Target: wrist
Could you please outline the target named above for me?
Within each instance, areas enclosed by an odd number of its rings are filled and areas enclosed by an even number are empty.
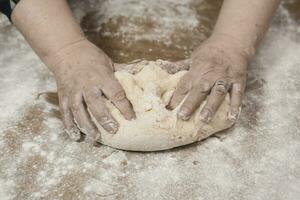
[[[47,57],[55,57],[54,54],[59,54],[73,45],[74,44],[86,40],[80,27],[74,18],[70,9],[66,1],[58,0],[21,0],[14,9],[11,17],[14,24],[21,33],[32,48],[43,61],[45,60],[46,64],[52,66],[53,63],[48,64]]]
[[[59,76],[64,74],[66,70],[70,72],[75,72],[79,70],[85,70],[90,67],[103,66],[107,66],[111,71],[113,65],[111,59],[100,49],[92,43],[86,39],[82,39],[77,41],[62,48],[58,51],[54,53],[42,58],[43,61],[54,74]]]
[[[72,42],[63,46],[59,49],[50,53],[40,56],[41,60],[47,65],[49,69],[53,72],[57,71],[56,69],[58,65],[62,62],[66,60],[68,60],[76,58],[76,54],[78,54],[80,50],[80,47],[87,46],[89,46],[89,42],[87,39],[83,38],[77,38],[79,39],[75,40]]]
[[[249,44],[247,43],[242,40],[230,35],[231,34],[221,33],[215,33],[215,32],[210,36],[209,40],[217,41],[218,44],[231,51],[235,53],[239,54],[248,60],[254,56],[256,50],[254,46],[255,45]]]

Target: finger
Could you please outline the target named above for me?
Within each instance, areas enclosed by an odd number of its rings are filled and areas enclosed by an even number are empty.
[[[100,135],[96,128],[93,124],[84,106],[83,101],[82,93],[80,92],[74,92],[72,96],[71,97],[71,110],[74,117],[74,120],[77,126],[80,130],[82,132],[86,135],[88,141],[97,141]]]
[[[191,116],[194,112],[201,104],[203,101],[207,96],[210,90],[210,87],[208,83],[207,84],[203,84],[199,86],[192,89],[189,93],[187,97],[181,107],[178,113],[178,117],[183,120],[189,120]]]
[[[228,114],[228,119],[235,121],[238,119],[241,109],[242,97],[244,93],[244,90],[242,84],[238,83],[234,83],[236,84],[233,84],[230,94],[230,110]]]
[[[71,139],[75,141],[79,141],[81,139],[81,135],[80,131],[74,123],[73,120],[73,116],[69,108],[68,100],[66,97],[62,97],[62,95],[58,95],[60,96],[59,101],[59,105],[62,118],[63,123],[65,128],[65,132],[68,134]]]
[[[92,88],[94,89],[89,89],[84,92],[84,98],[87,105],[87,109],[92,119],[96,125],[100,124],[105,130],[112,134],[116,133],[118,129],[118,125],[117,121],[113,118],[106,106],[102,98],[102,94],[100,90],[97,88]]]
[[[179,82],[176,89],[175,90],[168,106],[169,109],[173,109],[177,107],[184,98],[189,91],[191,87],[190,78],[191,80],[190,75],[187,74],[183,76],[183,77]]]
[[[212,89],[207,101],[206,105],[205,105],[200,114],[201,118],[201,120],[207,123],[209,123],[212,119],[215,113],[224,100],[227,93],[229,87],[226,81],[217,81]]]
[[[120,84],[114,77],[109,83],[101,88],[104,94],[108,99],[112,101],[112,102],[119,110],[125,118],[125,119],[130,120],[135,118],[135,113],[133,109],[132,105],[128,99],[127,98],[125,92]]]

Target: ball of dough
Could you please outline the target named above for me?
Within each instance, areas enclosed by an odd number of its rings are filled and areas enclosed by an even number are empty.
[[[119,149],[135,151],[152,151],[165,150],[195,142],[206,138],[215,133],[231,127],[235,123],[227,119],[227,114],[229,110],[229,95],[225,100],[218,110],[214,118],[209,124],[203,123],[200,119],[199,114],[205,102],[198,108],[189,121],[183,121],[177,118],[177,112],[180,106],[173,110],[169,110],[165,107],[169,102],[177,84],[181,77],[188,71],[181,71],[174,74],[169,74],[161,68],[158,62],[148,62],[147,64],[143,63],[135,65],[134,69],[115,72],[115,75],[125,90],[127,97],[131,102],[136,113],[136,119],[131,121],[126,120],[119,111],[110,101],[106,100],[106,103],[112,114],[120,125],[117,134],[111,134],[104,130],[100,125],[96,123],[101,132],[100,143]]]

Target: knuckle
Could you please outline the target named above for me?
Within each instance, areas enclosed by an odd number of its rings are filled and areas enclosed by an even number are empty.
[[[192,107],[191,102],[187,101],[182,105],[181,110],[184,110],[186,115],[190,114],[192,111]]]
[[[246,71],[242,71],[238,70],[240,71],[235,71],[234,73],[235,77],[239,78],[247,76],[246,75]]]
[[[68,99],[65,97],[61,97],[59,100],[59,105],[61,110],[66,110],[68,106]]]
[[[70,106],[73,112],[77,112],[79,109],[80,103],[78,102],[72,102]]]
[[[60,85],[59,83],[57,87],[58,93],[59,94],[63,94],[66,90],[67,92],[68,88],[66,84],[67,83],[60,83]]]
[[[189,90],[189,89],[186,84],[179,84],[177,90],[178,93],[183,94],[187,93]]]
[[[113,119],[109,113],[102,110],[100,111],[94,116],[99,123],[102,124],[112,121]]]
[[[87,89],[84,94],[86,95],[84,96],[88,99],[99,99],[102,95],[101,91],[99,89],[95,88],[90,88],[92,89]]]
[[[68,108],[62,107],[60,109],[60,113],[63,120],[68,120],[71,116],[71,115]]]
[[[202,93],[206,94],[210,92],[211,88],[209,83],[200,83],[198,87],[197,88],[200,93]]]
[[[65,127],[67,128],[70,123],[71,119],[71,117],[70,113],[62,111],[61,112],[61,119]]]
[[[111,120],[109,116],[105,115],[99,117],[99,121],[102,125],[103,124],[107,123]]]
[[[192,108],[196,103],[197,105],[198,99],[198,95],[196,94],[190,94],[185,100],[183,104],[183,106],[187,108],[192,109]]]
[[[60,114],[63,120],[66,120],[71,117],[71,114],[70,113],[68,101],[63,101],[65,102],[60,102],[59,104],[59,108]]]
[[[236,90],[236,94],[238,97],[242,97],[244,93],[242,90]]]
[[[204,109],[209,113],[209,117],[212,117],[215,113],[216,112],[215,108],[211,106],[208,106]]]
[[[239,84],[233,84],[232,88],[232,92],[234,92],[234,94],[238,96],[242,96],[244,94],[245,88],[241,86],[243,85]]]
[[[78,110],[78,108],[82,105],[83,101],[83,93],[80,91],[75,91],[71,93],[70,96],[70,108],[73,110]]]
[[[232,76],[232,79],[237,80],[245,79],[247,77],[247,73],[244,71],[240,71],[234,70],[236,71],[233,71],[229,73],[228,73],[231,78]]]

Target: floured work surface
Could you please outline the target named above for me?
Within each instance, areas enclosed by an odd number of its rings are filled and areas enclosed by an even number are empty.
[[[154,151],[167,149],[188,144],[204,139],[213,134],[233,126],[233,122],[227,119],[229,107],[229,95],[220,107],[213,120],[208,124],[201,121],[199,115],[204,103],[198,108],[189,121],[184,121],[177,118],[177,112],[180,106],[173,110],[169,110],[165,107],[169,102],[179,80],[188,71],[181,71],[174,74],[169,74],[160,67],[159,62],[142,62],[136,65],[132,65],[130,69],[125,67],[123,70],[115,72],[115,75],[123,87],[129,100],[132,102],[137,118],[131,121],[126,120],[121,114],[118,109],[107,100],[106,104],[120,125],[118,132],[113,135],[105,131],[101,126],[96,123],[101,132],[100,143],[119,149],[138,151]]]
[[[243,200],[256,199],[276,200],[280,199],[291,200],[299,199],[300,189],[300,93],[300,39],[300,23],[291,18],[284,6],[280,6],[264,42],[249,66],[248,73],[247,90],[243,99],[243,108],[239,121],[230,129],[197,144],[162,152],[150,153],[141,153],[115,150],[104,145],[96,147],[84,142],[77,143],[70,140],[64,132],[58,108],[36,100],[37,93],[56,90],[55,80],[17,31],[4,16],[0,20],[0,94],[1,98],[0,107],[0,200],[25,199],[35,200],[46,199],[67,199],[90,200],[98,199],[113,200],[165,200],[184,199],[227,200],[236,199]],[[125,25],[121,27],[114,24],[112,28],[116,27],[116,32],[126,31],[127,35],[141,37],[150,32],[154,38],[151,43],[153,51],[148,51],[149,46],[144,45],[137,50],[135,42],[109,34],[112,30],[102,29],[102,44],[107,41],[107,46],[116,52],[111,58],[120,62],[127,62],[136,58],[144,58],[142,54],[150,55],[145,59],[158,59],[155,45],[161,44],[154,32],[160,35],[166,22],[175,26],[176,31],[172,31],[182,43],[172,40],[174,45],[183,48],[180,44],[190,47],[186,42],[191,35],[198,37],[204,24],[212,22],[211,13],[200,16],[193,9],[199,9],[199,14],[209,10],[217,15],[216,3],[221,1],[203,0],[163,1],[119,0],[87,1],[71,0],[77,3],[74,7],[80,10],[79,15],[98,12],[94,20],[105,19],[109,22],[121,22]],[[143,19],[145,24],[156,24],[151,15],[165,22],[149,30],[141,26],[132,26],[134,19]],[[158,47],[162,49],[159,55],[168,55],[165,59],[175,60],[185,55],[184,50],[176,51],[176,55],[166,52],[166,47]],[[192,27],[178,21],[178,25],[174,24],[178,18],[186,20],[200,19],[198,31],[194,32]],[[300,2],[296,0],[281,1],[281,5],[290,2],[291,8],[297,8]],[[123,48],[122,39],[129,47],[119,52],[118,45]],[[163,10],[163,12],[150,13],[145,17],[145,9],[152,11]],[[183,17],[171,14],[179,12],[190,14]],[[164,34],[163,41],[174,38],[169,34]],[[124,20],[128,13],[131,22]],[[189,39],[197,44],[198,39]],[[52,104],[58,104],[55,97]],[[115,55],[119,55],[122,59],[117,59]],[[127,49],[135,50],[134,54]],[[172,45],[169,49],[174,49]]]

